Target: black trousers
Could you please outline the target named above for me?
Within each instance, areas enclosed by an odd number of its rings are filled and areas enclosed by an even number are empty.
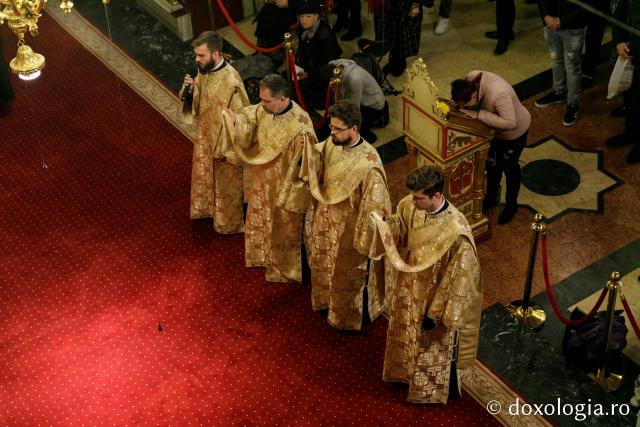
[[[338,0],[335,8],[335,12],[337,16],[336,26],[348,28],[349,31],[357,33],[362,33],[361,14],[361,4],[360,0]]]
[[[485,198],[493,202],[497,201],[499,185],[504,172],[506,180],[506,205],[516,205],[518,195],[522,180],[522,172],[519,163],[520,156],[526,144],[528,135],[528,130],[523,135],[513,140],[509,140],[495,139],[491,141],[486,163],[487,179],[487,190]]]
[[[625,126],[624,133],[628,138],[630,140],[634,142],[636,146],[640,146],[640,60],[636,58],[633,58],[634,66],[633,78],[631,87],[624,93],[625,117]]]
[[[496,0],[496,26],[498,35],[498,39],[504,40],[508,40],[514,37],[513,28],[515,21],[515,4],[514,0]]]
[[[388,124],[389,120],[389,115],[388,104],[385,100],[385,105],[382,110],[377,110],[371,107],[361,105],[360,108],[362,119],[362,123],[361,128],[365,130],[369,130],[373,128],[379,128],[384,127]]]
[[[599,17],[594,14],[589,14],[588,22],[585,37],[585,51],[582,63],[582,73],[593,78],[599,61],[600,54],[600,50],[605,30],[606,22],[603,18]],[[597,9],[606,14],[611,16],[611,8],[609,0],[597,0],[596,5]]]

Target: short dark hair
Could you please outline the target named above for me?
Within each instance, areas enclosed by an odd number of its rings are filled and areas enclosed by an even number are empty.
[[[466,79],[455,79],[451,84],[451,97],[453,102],[457,104],[465,103],[469,101],[477,89],[476,83],[474,81],[470,81]]]
[[[362,123],[362,118],[359,106],[349,102],[345,101],[339,101],[339,102],[331,106],[329,110],[329,115],[338,119],[345,123],[346,126],[350,128],[355,125],[359,131]]]
[[[196,38],[191,42],[191,47],[195,48],[202,45],[206,45],[210,52],[221,52],[223,47],[223,41],[221,37],[214,31],[204,31]]]
[[[260,81],[259,86],[260,89],[268,89],[273,97],[277,97],[279,96],[290,97],[290,90],[289,85],[285,79],[281,76],[277,74],[268,74]]]
[[[432,197],[438,192],[442,193],[444,188],[444,177],[441,171],[436,166],[422,166],[411,171],[407,176],[406,181],[406,185],[409,190],[413,192],[417,192],[421,191],[427,196]]]

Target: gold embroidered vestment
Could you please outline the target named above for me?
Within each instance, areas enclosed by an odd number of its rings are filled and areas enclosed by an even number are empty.
[[[233,152],[222,153],[223,138],[222,129],[222,108],[227,107],[234,111],[238,111],[249,103],[243,83],[237,71],[229,64],[225,64],[222,68],[208,73],[198,73],[195,79],[192,105],[183,104],[183,114],[187,123],[191,123],[194,117],[198,118],[197,133],[193,149],[190,208],[190,219],[213,218],[214,228],[217,232],[225,234],[238,233],[244,231],[243,208],[243,181],[242,164]]]
[[[314,202],[307,213],[305,227],[305,240],[312,279],[312,306],[314,310],[328,309],[328,322],[338,329],[361,330],[363,303],[363,288],[367,286],[369,316],[373,320],[382,312],[384,301],[384,278],[382,261],[368,262],[368,251],[371,244],[372,233],[369,227],[369,215],[373,210],[386,214],[392,212],[383,165],[377,152],[367,141],[350,148],[334,145],[330,138],[324,142],[306,147],[303,172],[308,179]]]
[[[291,100],[292,106],[288,111],[277,115],[267,113],[261,104],[245,107],[237,117],[234,126],[225,114],[225,124],[237,155],[245,164],[245,171],[249,177],[245,195],[248,205],[245,230],[245,261],[247,267],[266,267],[266,280],[273,282],[301,281],[302,213],[306,211],[310,200],[310,193],[299,177],[300,163],[305,142],[312,143],[316,141],[311,119],[301,107]]]
[[[452,362],[455,357],[457,370],[467,368],[476,357],[482,299],[478,258],[470,228],[464,215],[451,205],[442,212],[434,215],[416,209],[408,195],[398,203],[397,213],[384,222],[379,215],[371,214],[378,237],[370,249],[371,256],[377,257],[385,253],[397,271],[396,282],[392,287],[389,303],[389,322],[382,380],[409,383],[408,401],[415,403],[447,403]],[[422,322],[425,315],[437,322],[435,328],[427,331],[422,329]]]

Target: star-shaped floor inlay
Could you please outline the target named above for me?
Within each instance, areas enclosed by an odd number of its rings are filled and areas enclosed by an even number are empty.
[[[553,135],[523,149],[520,159],[520,164],[522,168],[523,180],[518,199],[519,205],[525,205],[544,216],[547,221],[551,221],[570,211],[581,211],[602,212],[604,207],[603,194],[624,182],[604,169],[603,164],[603,152],[598,150],[578,149],[570,146]],[[502,189],[506,188],[504,179],[502,179]],[[500,199],[504,203],[504,189]]]

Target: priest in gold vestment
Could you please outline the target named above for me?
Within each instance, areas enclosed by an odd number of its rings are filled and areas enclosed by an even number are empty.
[[[302,214],[307,210],[310,200],[308,188],[300,178],[300,169],[304,143],[312,144],[316,141],[311,119],[305,111],[289,97],[289,85],[280,75],[272,74],[263,78],[260,83],[261,103],[244,108],[237,114],[226,108],[224,116],[226,138],[244,164],[248,179],[246,199],[248,204],[245,233],[245,261],[247,267],[266,267],[266,280],[273,282],[301,282]]]
[[[407,186],[411,193],[399,202],[396,213],[385,220],[377,213],[371,213],[373,227],[378,236],[372,243],[370,254],[375,258],[385,253],[397,271],[396,282],[392,287],[389,304],[389,322],[382,380],[409,384],[408,401],[414,403],[445,403],[459,394],[459,370],[468,368],[476,357],[482,300],[479,265],[475,243],[465,216],[445,200],[442,194],[444,182],[443,174],[434,166],[424,166],[411,172],[407,178]]]
[[[194,117],[198,117],[197,135],[193,146],[190,213],[191,219],[213,218],[214,230],[225,235],[244,231],[243,208],[243,181],[242,164],[233,151],[222,154],[222,108],[228,108],[237,111],[249,104],[248,98],[242,81],[237,71],[221,56],[222,40],[215,32],[206,31],[192,42],[198,68],[198,73],[194,80],[189,74],[185,76],[183,88],[179,95],[183,101],[183,113],[187,123],[191,123]]]
[[[334,328],[349,330],[360,330],[362,325],[364,288],[367,288],[367,308],[370,319],[374,320],[382,311],[384,302],[384,278],[382,261],[369,262],[368,255],[372,234],[369,225],[369,214],[374,211],[390,214],[391,206],[383,165],[375,148],[363,139],[359,133],[362,120],[358,105],[340,101],[330,108],[330,122],[331,136],[324,142],[307,146],[303,164],[303,175],[308,181],[314,200],[306,216],[305,231],[305,240],[311,272],[312,292],[312,308],[317,311],[328,308],[328,321]]]

